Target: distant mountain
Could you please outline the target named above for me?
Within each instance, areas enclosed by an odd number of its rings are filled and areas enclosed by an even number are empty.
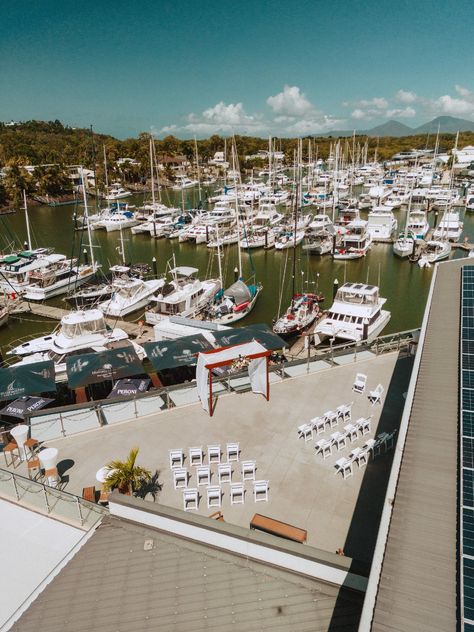
[[[439,125],[441,133],[455,133],[459,131],[474,131],[474,122],[464,119],[448,116],[440,116],[435,118],[431,121],[414,129],[412,133],[436,133]]]
[[[470,131],[474,132],[474,122],[464,119],[448,116],[440,116],[435,118],[431,121],[416,128],[412,128],[404,124],[394,120],[390,120],[385,123],[366,130],[356,130],[356,135],[364,135],[372,137],[378,136],[383,137],[391,136],[394,137],[400,137],[421,134],[436,133],[439,125],[440,133],[455,133],[459,131]],[[353,135],[354,130],[334,130],[320,136],[329,137],[349,137]]]

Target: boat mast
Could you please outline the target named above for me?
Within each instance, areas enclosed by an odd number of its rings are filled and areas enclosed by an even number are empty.
[[[199,159],[197,141],[196,136],[194,136],[195,153],[196,167],[198,183],[199,207],[203,206],[202,205],[201,189],[200,176]]]
[[[154,175],[153,152],[153,139],[151,133],[150,135],[149,144],[150,158],[151,180],[151,188],[152,198],[153,212],[155,209],[155,198]]]
[[[84,215],[86,222],[88,235],[90,255],[91,257],[92,268],[95,272],[96,267],[93,250],[91,234],[91,228],[89,220],[88,211],[87,198],[85,185],[84,174],[83,166],[81,166],[81,178],[83,195],[84,207]],[[105,145],[104,148],[105,151]]]
[[[293,218],[294,222],[293,229],[293,254],[292,277],[292,294],[291,303],[295,295],[296,267],[296,242],[297,220],[297,209],[299,197],[299,190],[298,186],[299,182],[299,171],[298,167],[300,158],[300,140],[298,140],[298,149],[295,156],[294,154],[296,172],[295,187],[293,203]]]
[[[237,224],[238,244],[238,257],[239,279],[243,278],[242,277],[242,257],[240,241],[241,241],[240,220],[239,214],[238,197],[239,190],[238,187],[238,181],[235,181],[235,207]],[[235,173],[237,169],[236,149],[234,137],[232,145],[232,168]],[[239,172],[239,182],[240,180],[240,170]]]
[[[106,194],[108,191],[108,186],[109,188],[108,181],[107,163],[106,152],[106,148],[104,143],[103,147],[104,159],[104,164],[105,178]]]
[[[26,191],[24,189],[23,191],[24,207],[25,213],[25,217],[27,233],[28,247],[30,251],[32,250],[32,246],[30,228],[28,212],[27,203]]]

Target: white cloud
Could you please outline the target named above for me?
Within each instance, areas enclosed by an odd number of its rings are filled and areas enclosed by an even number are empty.
[[[216,133],[233,134],[231,133],[254,134],[266,132],[267,126],[261,117],[247,114],[245,111],[242,103],[234,103],[227,104],[222,101],[200,113],[201,114],[191,113],[186,117],[186,123],[180,126],[176,124],[168,125],[161,128],[159,134],[185,132],[189,134],[208,135]]]
[[[342,126],[345,122],[345,120],[326,115],[320,115],[313,118],[300,119],[282,130],[286,135],[302,135],[315,134],[333,130]]]
[[[392,109],[387,110],[386,115],[389,118],[411,118],[416,116],[416,110],[409,106],[402,109],[398,108]]]
[[[351,117],[357,120],[361,120],[366,118],[368,117],[367,112],[359,108],[357,108],[351,112]]]
[[[443,95],[432,103],[432,107],[442,113],[455,116],[462,115],[474,115],[474,100],[462,99],[450,96],[451,95]]]
[[[418,97],[417,97],[416,93],[415,93],[411,91],[406,91],[402,89],[399,89],[395,95],[396,100],[403,103],[408,104],[412,103],[416,101]]]
[[[354,105],[362,107],[372,107],[378,109],[384,109],[388,107],[388,101],[383,97],[375,97],[369,100],[361,100]]]
[[[273,96],[268,97],[266,102],[276,114],[291,116],[304,116],[310,114],[315,108],[301,91],[299,87],[285,85],[283,91]]]
[[[461,96],[467,98],[471,98],[471,100],[474,96],[474,95],[471,91],[464,87],[460,85],[456,85],[455,88],[456,92]]]

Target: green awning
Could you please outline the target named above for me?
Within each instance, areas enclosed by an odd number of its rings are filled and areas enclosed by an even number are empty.
[[[115,380],[121,378],[142,374],[144,370],[140,360],[133,346],[131,345],[96,353],[93,353],[70,357],[66,358],[66,368],[68,379],[68,384],[70,388],[75,388],[101,382],[108,380]]]
[[[183,366],[189,366],[197,364],[197,353],[211,350],[213,347],[201,333],[196,335],[183,337],[172,341],[166,341],[145,343],[144,346],[147,356],[156,371]]]
[[[42,362],[27,364],[0,369],[0,400],[12,400],[24,396],[33,395],[48,392],[56,391],[54,362],[50,360]]]
[[[251,326],[218,331],[213,331],[212,334],[216,341],[218,346],[224,347],[239,344],[243,344],[254,340],[258,342],[267,349],[272,351],[281,349],[288,345],[285,341],[271,330],[269,326],[265,324],[256,324]]]

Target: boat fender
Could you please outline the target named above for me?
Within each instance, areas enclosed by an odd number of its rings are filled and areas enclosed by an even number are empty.
[[[239,312],[244,310],[249,304],[249,301],[242,303],[233,307],[233,311],[235,312]]]

